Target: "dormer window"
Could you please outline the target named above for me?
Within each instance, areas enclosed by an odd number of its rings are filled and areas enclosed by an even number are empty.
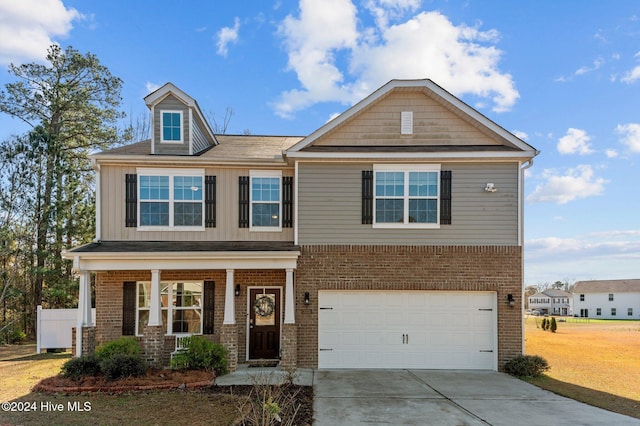
[[[183,139],[182,122],[183,124],[182,111],[161,111],[161,143],[182,143]]]

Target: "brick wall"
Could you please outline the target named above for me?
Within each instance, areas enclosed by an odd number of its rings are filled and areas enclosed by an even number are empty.
[[[498,363],[500,370],[505,362],[522,351],[522,313],[520,309],[522,297],[522,247],[512,246],[374,246],[318,245],[301,247],[301,254],[296,272],[296,307],[298,367],[317,367],[318,337],[318,290],[431,290],[464,291],[497,291],[498,311]],[[509,307],[506,300],[509,293],[514,295],[517,305],[513,308]],[[304,292],[310,292],[310,305],[303,305]]]

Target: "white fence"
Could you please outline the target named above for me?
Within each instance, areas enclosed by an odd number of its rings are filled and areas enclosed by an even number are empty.
[[[78,318],[78,309],[43,309],[39,305],[37,308],[37,353],[40,353],[43,349],[54,348],[72,348],[72,328],[77,326]],[[92,310],[92,320],[95,325],[95,307]]]

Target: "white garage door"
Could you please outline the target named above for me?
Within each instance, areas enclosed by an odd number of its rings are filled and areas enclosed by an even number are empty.
[[[496,292],[394,291],[319,291],[319,368],[411,368],[434,369],[497,369]]]

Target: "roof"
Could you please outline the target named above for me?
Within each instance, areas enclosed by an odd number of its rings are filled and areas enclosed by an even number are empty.
[[[574,293],[630,293],[635,292],[640,293],[640,279],[624,279],[622,280],[603,280],[579,281],[575,283]]]
[[[103,241],[101,242],[94,242],[69,250],[68,253],[76,254],[87,253],[127,253],[138,252],[150,253],[173,252],[221,252],[244,251],[299,251],[299,247],[290,242],[284,241],[167,241]]]
[[[195,156],[189,156],[190,161],[203,162],[245,162],[249,161],[284,162],[282,155],[283,151],[300,141],[303,137],[295,136],[235,135],[215,135],[219,144]],[[124,160],[130,157],[135,160],[146,159],[155,161],[163,157],[172,158],[185,156],[151,155],[151,140],[143,141],[112,149],[93,155],[97,160],[110,159]]]
[[[544,294],[549,297],[572,297],[572,294],[562,290],[556,289],[548,289],[541,292]]]
[[[305,156],[303,151],[308,153],[314,142],[338,127],[388,94],[395,90],[421,90],[428,96],[433,98],[464,119],[484,128],[503,141],[507,145],[514,147],[514,151],[519,152],[531,158],[538,154],[537,150],[522,140],[506,130],[429,79],[419,80],[392,80],[338,116],[321,127],[292,147],[287,151],[286,155],[292,157],[300,157]]]

